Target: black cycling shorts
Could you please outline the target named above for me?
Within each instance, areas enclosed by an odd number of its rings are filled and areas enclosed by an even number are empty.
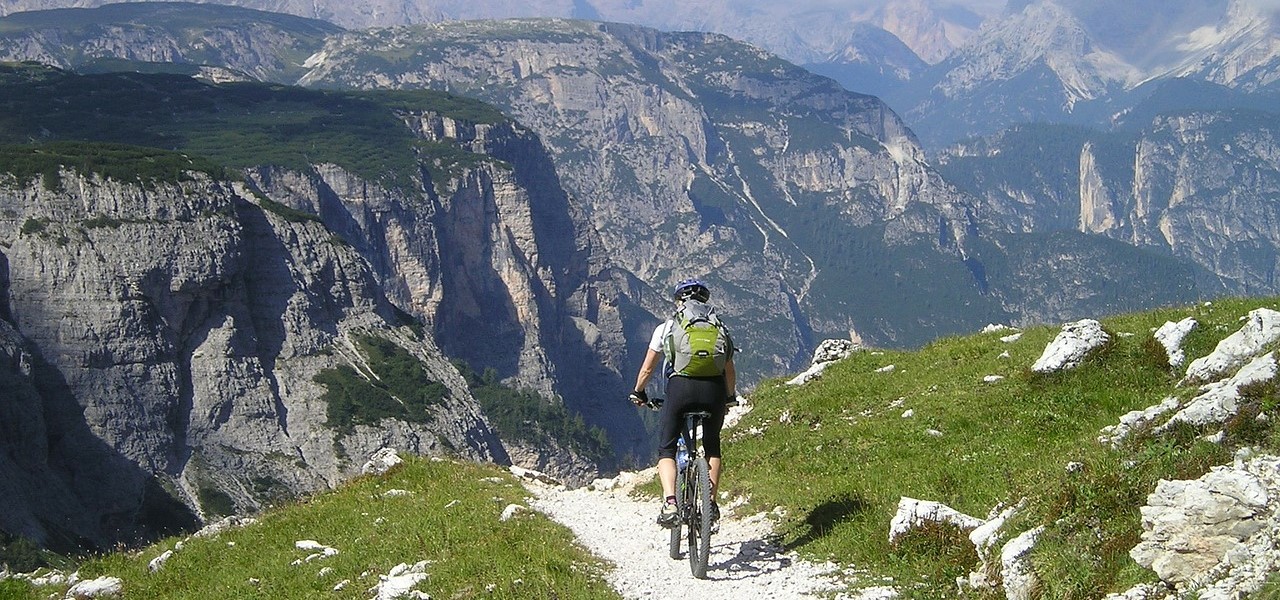
[[[662,458],[675,458],[679,430],[684,426],[683,414],[687,412],[707,411],[713,416],[703,421],[703,438],[701,442],[704,456],[709,458],[721,456],[720,434],[726,411],[727,396],[724,376],[699,378],[673,376],[668,379],[666,387],[666,398],[659,412],[658,445],[658,455]]]

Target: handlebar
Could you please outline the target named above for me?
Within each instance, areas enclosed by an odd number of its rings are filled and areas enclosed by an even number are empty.
[[[651,410],[658,411],[666,400],[663,398],[649,398],[641,405]],[[740,402],[736,395],[730,397],[725,404],[726,408],[731,408],[740,406]]]

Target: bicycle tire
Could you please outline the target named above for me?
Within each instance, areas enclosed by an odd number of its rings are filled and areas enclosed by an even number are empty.
[[[675,524],[669,531],[669,555],[671,559],[678,559],[682,558],[681,550],[683,518],[684,491],[687,487],[687,478],[683,469],[677,473],[676,489],[677,499],[677,516],[680,517]]]
[[[690,463],[687,468],[686,480],[687,484],[681,500],[684,507],[681,511],[681,519],[686,528],[687,546],[687,556],[690,563],[691,571],[697,576],[697,571],[695,565],[700,552],[700,536],[701,530],[697,527],[696,496],[696,467],[695,463]]]
[[[690,530],[690,565],[692,573],[696,578],[705,579],[709,560],[711,535],[714,524],[710,507],[712,502],[708,461],[699,455],[695,462],[696,480],[693,509],[691,513]],[[700,542],[693,542],[696,537]]]

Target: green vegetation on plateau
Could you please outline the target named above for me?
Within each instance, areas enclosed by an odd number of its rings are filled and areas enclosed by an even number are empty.
[[[368,180],[411,190],[420,160],[428,162],[444,149],[422,143],[401,119],[404,112],[433,112],[469,123],[496,123],[504,119],[496,109],[476,101],[437,91],[330,91],[260,83],[211,84],[180,74],[121,72],[80,75],[34,64],[0,64],[0,170],[47,172],[47,166],[13,160],[44,152],[50,142],[90,142],[98,144],[61,145],[55,148],[68,168],[87,168],[97,173],[126,180],[155,178],[153,161],[141,160],[132,163],[139,173],[127,173],[127,162],[115,161],[110,171],[96,161],[102,153],[119,151],[124,145],[167,151],[194,162],[193,170],[278,166],[306,172],[312,165],[332,162]]]

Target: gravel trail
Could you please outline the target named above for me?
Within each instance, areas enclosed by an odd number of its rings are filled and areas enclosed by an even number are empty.
[[[803,560],[770,541],[771,523],[765,514],[739,517],[726,504],[719,532],[714,535],[706,580],[693,578],[687,559],[675,560],[668,557],[668,531],[655,524],[657,501],[641,501],[629,496],[633,487],[654,477],[653,468],[639,473],[624,473],[614,479],[586,488],[572,489],[526,480],[532,507],[571,529],[584,547],[615,566],[607,578],[614,588],[626,599],[695,598],[723,598],[783,600],[842,597],[830,592],[840,589],[838,566],[828,563],[818,564]]]

